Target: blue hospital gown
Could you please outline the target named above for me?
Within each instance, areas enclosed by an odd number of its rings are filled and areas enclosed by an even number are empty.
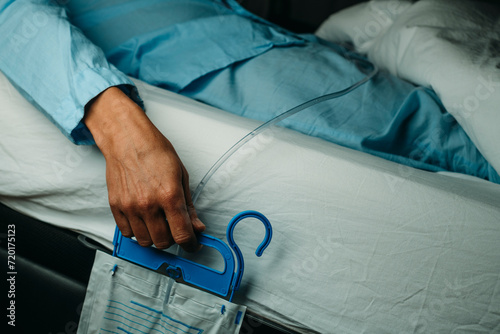
[[[125,0],[93,1],[75,0],[67,2],[67,11],[56,5],[56,1],[18,1],[1,1],[0,26],[0,68],[22,93],[43,111],[67,137],[79,144],[93,143],[92,137],[81,121],[85,104],[100,92],[111,86],[119,86],[140,104],[140,99],[128,75],[243,116],[265,121],[290,108],[318,96],[345,88],[364,77],[340,46],[330,44],[311,35],[298,35],[267,22],[246,11],[233,0]],[[283,125],[304,133],[397,162],[431,171],[445,170],[473,175],[499,183],[500,178],[431,90],[415,86],[385,73],[379,73],[376,78],[348,95],[316,106],[284,121]]]

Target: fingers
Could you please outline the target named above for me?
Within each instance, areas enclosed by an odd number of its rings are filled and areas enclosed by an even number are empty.
[[[174,244],[174,240],[170,231],[169,227],[162,209],[160,207],[156,210],[143,210],[136,208],[130,208],[121,210],[116,206],[110,206],[117,225],[124,237],[135,237],[138,243],[142,246],[147,247],[154,244],[157,249],[164,249],[168,248]]]
[[[150,200],[146,202],[142,200],[143,205],[137,205],[138,200],[128,201],[129,205],[125,205],[121,202],[111,205],[111,209],[117,225],[120,230],[125,237],[130,237],[135,236],[138,243],[142,246],[151,246],[153,243],[157,249],[167,249],[175,243],[179,244],[185,251],[192,252],[198,250],[200,246],[194,233],[204,231],[205,226],[198,218],[189,193],[183,189],[190,190],[183,185],[174,186],[169,195],[163,195],[161,200],[157,201]],[[161,202],[163,207],[155,203]]]

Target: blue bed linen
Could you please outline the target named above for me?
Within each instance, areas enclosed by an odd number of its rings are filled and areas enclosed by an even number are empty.
[[[238,14],[218,1],[196,0],[151,0],[113,1],[106,4],[94,4],[76,0],[69,3],[69,14],[73,23],[82,29],[83,33],[104,51],[109,61],[127,74],[158,86],[177,92],[193,81],[209,73],[226,67],[236,62],[254,57],[276,46],[287,46],[304,44],[303,40],[292,35],[286,35],[267,25],[258,24]]]
[[[239,115],[265,121],[286,110],[315,97],[345,88],[359,80],[365,75],[348,58],[342,55],[342,48],[306,35],[298,35],[269,24],[247,12],[233,1],[227,7],[220,1],[174,0],[160,2],[151,0],[148,7],[144,1],[119,2],[117,12],[107,8],[78,8],[81,12],[73,11],[75,24],[80,25],[86,35],[103,49],[111,62],[124,72],[147,82],[185,95]],[[431,90],[413,86],[386,73],[380,73],[374,80],[340,99],[324,103],[284,121],[283,125],[313,136],[410,166],[431,171],[452,171],[476,176],[500,183],[500,177],[479,152],[463,130],[442,105],[440,101]],[[132,10],[134,2],[140,10]]]

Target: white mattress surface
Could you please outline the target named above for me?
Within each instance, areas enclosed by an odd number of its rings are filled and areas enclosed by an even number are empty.
[[[224,238],[226,224],[234,214],[247,209],[257,210],[269,217],[274,229],[273,241],[260,259],[252,254],[265,234],[261,223],[249,221],[240,223],[235,231],[235,239],[245,256],[245,273],[240,291],[236,295],[236,302],[247,305],[249,310],[301,332],[340,333],[377,333],[500,332],[500,185],[472,178],[461,178],[416,170],[284,129],[273,129],[250,141],[214,175],[197,202],[198,213],[208,228],[207,233]],[[20,212],[52,224],[81,232],[110,247],[115,225],[107,201],[104,160],[97,147],[75,147],[39,112],[18,94],[2,74],[0,80],[0,201]],[[209,168],[229,147],[259,124],[154,87],[138,82],[150,118],[173,143],[190,174],[191,186],[193,190]],[[209,252],[200,255],[207,264],[217,267],[217,256]]]

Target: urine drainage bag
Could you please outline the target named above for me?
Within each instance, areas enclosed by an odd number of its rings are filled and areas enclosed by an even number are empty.
[[[116,257],[98,251],[96,257],[90,280],[78,330],[78,334],[89,333],[118,333],[123,334],[134,333],[178,333],[182,334],[235,333],[239,332],[246,310],[246,306],[241,306],[196,288],[179,283],[169,277],[141,267]]]

